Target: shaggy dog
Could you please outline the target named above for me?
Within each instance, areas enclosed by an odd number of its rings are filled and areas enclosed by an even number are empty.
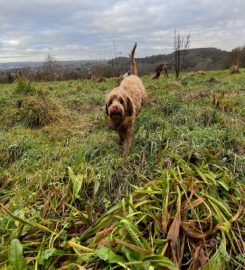
[[[141,80],[137,75],[137,70],[136,63],[134,58],[134,54],[137,46],[136,42],[129,56],[131,67],[131,75],[124,78],[119,87],[115,88],[107,95],[106,102],[106,113],[108,116],[108,121],[111,128],[118,131],[120,139],[123,145],[123,151],[122,155],[125,157],[128,153],[131,145],[136,115],[139,113],[142,104],[145,100],[147,96],[145,90],[144,86]]]

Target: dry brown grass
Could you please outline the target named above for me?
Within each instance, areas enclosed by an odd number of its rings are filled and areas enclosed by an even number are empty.
[[[184,96],[184,99],[189,100],[193,100],[204,97],[211,97],[211,93],[209,91],[203,90],[200,90],[196,91],[190,92]]]
[[[168,90],[180,90],[184,88],[184,86],[182,84],[175,81],[169,81],[171,82],[167,82],[166,87]]]
[[[239,65],[232,65],[230,68],[230,74],[236,74],[240,73],[239,69]]]
[[[190,77],[202,77],[207,75],[208,74],[204,71],[192,71],[188,73],[187,76]]]
[[[225,93],[224,92],[220,94],[218,94],[212,93],[212,105],[215,107],[219,109],[223,112],[234,112],[236,110],[236,106],[235,102],[231,99],[225,97]]]
[[[60,110],[58,106],[52,101],[48,98],[44,96],[27,96],[19,100],[17,106],[22,119],[26,125],[27,126],[31,128],[38,128],[43,127],[53,122],[60,120],[61,116]]]

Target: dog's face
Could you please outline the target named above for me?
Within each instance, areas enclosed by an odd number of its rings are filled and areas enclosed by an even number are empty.
[[[108,99],[106,103],[106,111],[107,115],[111,118],[113,122],[119,122],[123,120],[126,116],[131,116],[133,113],[133,107],[132,102],[128,96],[121,94],[112,94]]]

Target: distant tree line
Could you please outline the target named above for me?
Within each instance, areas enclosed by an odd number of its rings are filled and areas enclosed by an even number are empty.
[[[79,79],[90,78],[90,67],[85,65],[83,66],[63,66],[57,63],[53,57],[48,56],[46,60],[42,66],[33,68],[32,67],[18,68],[14,68],[9,70],[1,71],[0,74],[0,83],[11,83],[15,81],[17,77],[21,76],[31,81],[53,81],[74,80]]]
[[[184,71],[211,70],[226,69],[233,65],[238,65],[242,68],[245,68],[245,46],[237,47],[230,52],[224,51],[214,48],[210,48],[188,49],[189,40],[188,39],[188,35],[183,41],[177,34],[175,41],[175,52],[167,55],[158,55],[142,58],[136,58],[138,69],[138,73],[140,76],[155,73],[156,67],[163,64],[168,67],[168,72],[173,72],[177,75],[180,69]],[[0,71],[0,83],[13,83],[18,76],[22,76],[31,81],[57,81],[83,79],[91,79],[101,77],[117,77],[128,71],[130,67],[129,62],[127,57],[118,57],[106,62],[93,64],[89,63],[82,65],[60,65],[53,57],[48,56],[46,60],[42,66],[33,68],[20,68]]]

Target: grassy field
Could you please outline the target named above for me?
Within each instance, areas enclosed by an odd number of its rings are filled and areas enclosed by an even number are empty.
[[[12,84],[0,85],[0,269],[92,269],[206,269],[245,269],[245,214],[245,69],[240,74],[232,75],[227,70],[204,73],[200,72],[185,74],[176,82],[172,76],[168,79],[152,80],[148,77],[142,77],[150,100],[137,118],[133,146],[127,159],[121,159],[118,135],[107,127],[104,110],[105,94],[119,82],[115,79],[108,79],[104,82],[84,80],[30,84],[23,80]]]

